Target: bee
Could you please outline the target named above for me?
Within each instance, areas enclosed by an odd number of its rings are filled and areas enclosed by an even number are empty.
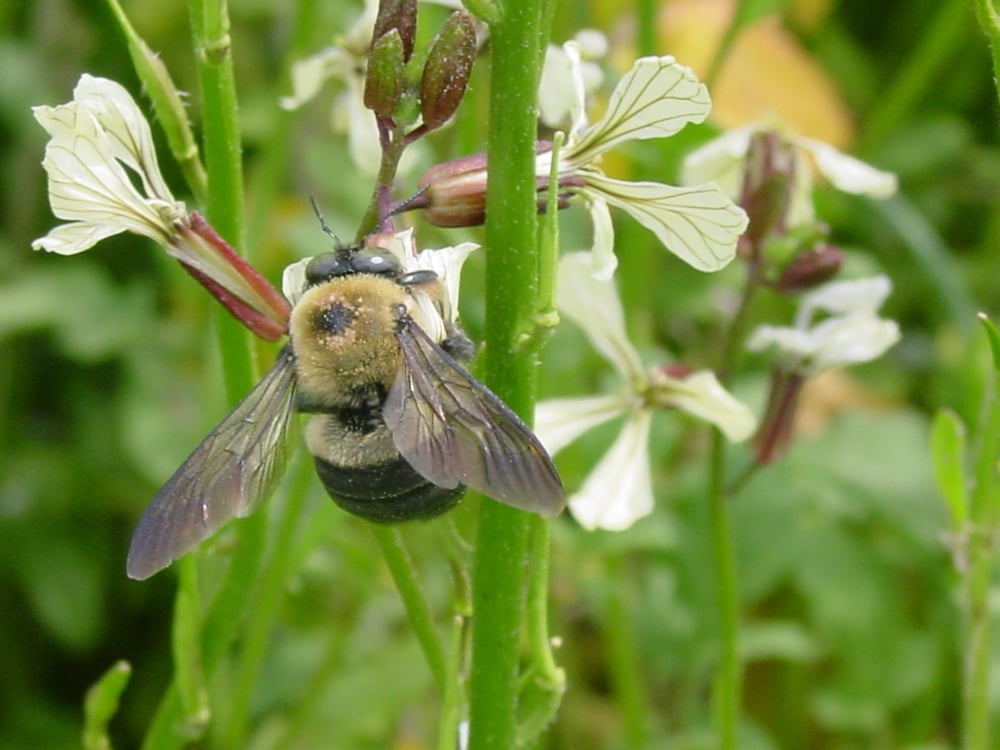
[[[303,434],[320,480],[334,501],[351,513],[379,524],[433,517],[453,508],[468,487],[516,508],[551,516],[561,512],[566,501],[559,475],[540,441],[516,414],[462,366],[475,350],[469,338],[444,314],[445,290],[441,279],[431,270],[404,271],[395,255],[375,247],[349,246],[313,257],[305,267],[305,287],[291,310],[288,341],[265,376],[200,444],[153,499],[136,528],[128,555],[127,572],[131,578],[144,580],[182,556],[232,518],[248,515],[274,488],[284,471],[292,414],[297,411],[309,417]]]

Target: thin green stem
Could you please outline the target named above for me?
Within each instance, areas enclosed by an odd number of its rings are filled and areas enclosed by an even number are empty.
[[[486,382],[520,414],[530,413],[534,395],[534,354],[517,345],[521,337],[532,330],[537,301],[538,242],[536,237],[535,112],[540,53],[542,3],[534,0],[504,3],[500,21],[491,26],[492,59],[487,204],[487,277],[489,281],[486,293]],[[527,515],[486,499],[481,506],[473,575],[474,619],[470,684],[470,750],[510,750],[516,745],[519,649],[530,529]]]
[[[243,223],[242,167],[238,112],[228,34],[228,17],[224,0],[190,0],[189,9],[202,102],[205,162],[208,184],[206,215],[217,232],[237,248],[241,246]],[[267,516],[262,513],[238,523],[238,543],[225,579],[205,617],[201,631],[201,669],[207,683],[235,637],[255,593],[254,583],[266,540]],[[224,311],[220,311],[217,322],[224,377],[230,402],[234,402],[248,391],[253,382],[254,371],[246,331]],[[143,746],[147,750],[183,747],[191,738],[183,735],[178,721],[183,714],[182,692],[175,676],[161,703]],[[193,576],[185,576],[178,596],[186,596],[194,585]]]
[[[647,700],[643,686],[643,680],[626,600],[625,571],[624,561],[620,553],[612,553],[606,558],[607,592],[604,602],[604,622],[609,652],[609,664],[615,697],[625,729],[626,746],[634,750],[640,750],[649,746],[649,716]]]
[[[720,630],[720,647],[719,662],[713,693],[713,705],[719,750],[736,750],[742,688],[742,672],[739,649],[739,600],[735,551],[728,500],[724,487],[725,479],[725,441],[721,431],[713,429],[710,458],[709,499],[712,528],[712,549],[716,575],[716,596]]]
[[[399,527],[373,524],[372,529],[406,609],[409,621],[420,643],[437,686],[443,696],[448,690],[448,673],[446,656],[428,604],[416,576],[414,565],[405,547]]]
[[[963,746],[967,750],[985,750],[991,747],[991,671],[992,667],[990,598],[993,587],[997,535],[1000,530],[1000,493],[996,468],[1000,450],[1000,368],[991,369],[976,458],[974,488],[971,496],[967,547],[969,563],[962,582],[964,605],[964,649],[963,720],[962,724]]]
[[[312,461],[299,460],[291,473],[293,480],[275,523],[275,539],[267,564],[262,567],[263,574],[256,588],[257,593],[244,631],[228,713],[224,739],[220,744],[229,747],[245,747],[251,705],[271,631],[279,610],[282,595],[292,568],[295,533],[313,478]]]

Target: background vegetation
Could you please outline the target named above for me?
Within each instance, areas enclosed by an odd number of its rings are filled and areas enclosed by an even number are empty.
[[[989,369],[974,312],[995,313],[1000,240],[997,99],[988,47],[969,5],[955,0],[871,3],[803,0],[781,4],[737,39],[712,85],[715,121],[671,139],[640,144],[604,167],[618,176],[673,181],[682,155],[723,128],[776,112],[802,130],[900,175],[901,193],[880,204],[819,188],[819,209],[853,270],[887,273],[895,287],[884,314],[899,321],[904,340],[879,362],[818,379],[805,394],[799,438],[785,460],[755,477],[732,504],[743,624],[744,705],[741,748],[952,748],[959,747],[962,635],[959,583],[945,537],[950,521],[932,480],[930,418],[940,407],[951,407],[969,426],[978,424]],[[160,485],[226,409],[210,300],[173,263],[132,236],[116,238],[69,260],[31,252],[29,243],[52,227],[40,162],[45,139],[28,108],[66,101],[81,71],[109,77],[140,93],[122,36],[103,2],[0,2],[0,172],[0,646],[0,748],[61,748],[80,744],[85,690],[119,659],[133,670],[110,732],[118,748],[139,746],[170,677],[174,572],[138,584],[124,577],[124,559],[133,524]],[[370,529],[329,502],[300,451],[282,491],[266,512],[282,522],[289,497],[303,501],[251,588],[247,622],[200,695],[182,697],[214,712],[205,747],[433,747],[440,699]],[[705,429],[671,414],[656,417],[651,454],[657,489],[657,511],[624,533],[585,532],[567,515],[552,526],[552,625],[569,685],[556,721],[540,741],[543,748],[713,747],[710,693],[720,651],[706,487]],[[276,105],[290,90],[290,63],[329,44],[352,23],[358,8],[340,2],[231,0],[232,42],[245,152],[248,254],[271,280],[292,260],[327,247],[306,200],[316,194],[333,229],[351,237],[371,192],[330,127],[331,94],[291,114]],[[632,337],[651,362],[712,363],[724,312],[741,279],[738,263],[722,274],[702,276],[662,251],[648,232],[624,220],[618,226],[619,282]],[[552,39],[560,43],[585,26],[604,30],[612,44],[606,67],[611,82],[641,53],[673,54],[705,76],[724,19],[722,2],[591,2],[557,4]],[[613,387],[613,373],[568,324],[547,346],[541,373],[541,396],[591,394]],[[198,88],[184,3],[124,3],[131,20],[185,91]],[[454,592],[439,521],[405,530],[418,575],[441,622],[449,620]],[[422,155],[423,164],[485,148],[486,68],[483,64],[454,127]],[[612,425],[559,456],[566,483],[575,488],[614,434]],[[473,339],[482,339],[482,258],[471,260],[463,291],[463,320]],[[733,385],[759,411],[768,371],[750,359]],[[209,593],[233,534],[223,533],[204,557],[201,580]],[[589,241],[582,211],[562,216],[563,247],[583,247]],[[765,300],[756,312],[760,320],[787,321],[783,305]],[[476,230],[435,235],[427,229],[424,243],[482,237]],[[455,513],[460,529],[476,519],[469,507]],[[163,158],[172,186],[184,184],[175,166]],[[734,467],[748,459],[739,447],[731,452]]]

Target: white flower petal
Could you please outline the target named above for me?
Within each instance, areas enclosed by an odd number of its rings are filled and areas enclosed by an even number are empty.
[[[746,348],[751,351],[762,351],[772,346],[776,347],[781,353],[793,363],[801,361],[813,355],[817,348],[815,340],[808,331],[795,328],[766,325],[760,325],[749,337],[746,344]]]
[[[120,227],[106,223],[102,224],[78,222],[56,226],[44,237],[32,241],[32,248],[62,255],[72,255],[85,251],[100,241],[123,231]]]
[[[822,310],[837,315],[859,313],[867,313],[874,314],[883,304],[891,292],[891,283],[887,276],[880,275],[873,277],[833,282],[820,286],[803,297],[800,305],[801,311],[797,317],[801,328],[811,319],[815,310]]]
[[[554,455],[585,432],[623,413],[630,406],[630,399],[627,395],[618,394],[603,396],[544,400],[538,403],[535,410],[534,431],[550,454]]]
[[[898,185],[896,174],[879,170],[860,160],[845,154],[828,144],[808,138],[798,137],[794,140],[812,153],[819,171],[838,189],[853,194],[861,194],[876,198],[888,198],[896,192]]]
[[[342,95],[337,99],[338,107],[346,117],[345,129],[347,133],[349,152],[354,163],[362,174],[374,177],[378,172],[382,154],[376,122],[372,112],[364,106],[362,80],[351,80]]]
[[[582,328],[596,349],[619,371],[626,382],[633,386],[646,383],[646,374],[638,354],[627,338],[622,307],[613,281],[601,281],[594,278],[589,253],[567,253],[560,258],[557,298],[559,311]]]
[[[709,182],[715,182],[734,200],[738,199],[742,189],[745,161],[752,137],[759,127],[755,125],[750,125],[728,131],[691,152],[684,158],[681,169],[680,182],[684,185],[696,185]]]
[[[816,350],[808,366],[810,373],[834,367],[857,364],[870,361],[879,357],[900,340],[900,332],[898,326],[894,321],[882,319],[871,315],[862,314],[838,318],[833,318],[822,322],[813,328],[812,335],[816,343]]]
[[[93,118],[110,139],[114,157],[134,170],[142,180],[144,189],[148,196],[172,202],[173,197],[161,176],[149,123],[128,91],[117,82],[84,74],[74,90],[74,101]]]
[[[445,319],[451,321],[457,321],[461,272],[465,261],[471,253],[480,247],[477,243],[465,242],[455,246],[423,250],[409,263],[404,264],[404,271],[423,269],[435,271],[447,291],[444,314]]]
[[[617,257],[614,252],[614,227],[606,201],[595,195],[584,195],[593,224],[593,241],[590,255],[591,265],[591,271],[595,278],[601,281],[610,281],[618,264]]]
[[[673,56],[640,58],[620,81],[611,95],[607,110],[602,118],[584,133],[578,141],[566,145],[564,160],[578,165],[592,162],[600,155],[625,140],[670,137],[689,123],[702,122],[708,115],[711,104],[707,89],[698,80],[690,69],[675,62]]]
[[[571,114],[578,110],[579,105],[577,101],[578,89],[573,79],[574,73],[574,66],[566,50],[562,47],[550,44],[547,48],[539,85],[538,96],[539,119],[546,125],[553,128],[563,127],[572,121]],[[579,92],[582,96],[582,80]]]
[[[638,410],[629,418],[615,442],[588,477],[580,491],[569,497],[569,507],[575,518],[587,529],[625,530],[637,520],[649,514],[653,508],[653,498],[648,451],[648,439],[652,414],[647,410]]]
[[[733,203],[717,185],[711,183],[692,187],[675,187],[652,182],[630,182],[611,179],[593,169],[584,175],[588,188],[611,204],[624,210],[654,233],[668,250],[699,271],[714,271],[723,268],[735,257],[738,238],[747,226],[748,220],[744,211]]]
[[[326,80],[330,79],[343,64],[348,56],[343,49],[331,47],[323,50],[316,54],[293,63],[291,73],[293,94],[279,99],[280,107],[286,110],[294,110],[316,97]]]
[[[698,371],[683,378],[665,377],[661,387],[654,373],[654,388],[662,388],[662,399],[676,408],[713,424],[721,430],[731,442],[739,442],[749,437],[756,428],[757,420],[748,407],[733,396],[719,383],[715,373],[708,371]]]
[[[305,290],[307,285],[306,278],[306,268],[313,257],[309,256],[289,265],[284,270],[282,276],[282,292],[285,297],[293,306],[298,303]]]

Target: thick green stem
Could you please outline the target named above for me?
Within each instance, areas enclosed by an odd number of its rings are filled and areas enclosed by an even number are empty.
[[[536,233],[536,187],[534,173],[535,112],[540,53],[542,3],[532,0],[504,3],[500,21],[491,26],[492,61],[487,206],[486,380],[515,411],[529,415],[534,395],[534,357],[530,350],[517,344],[532,329],[536,303],[538,248]],[[530,527],[526,514],[486,499],[481,507],[473,574],[474,617],[470,687],[470,750],[512,750],[516,741],[519,650]]]

